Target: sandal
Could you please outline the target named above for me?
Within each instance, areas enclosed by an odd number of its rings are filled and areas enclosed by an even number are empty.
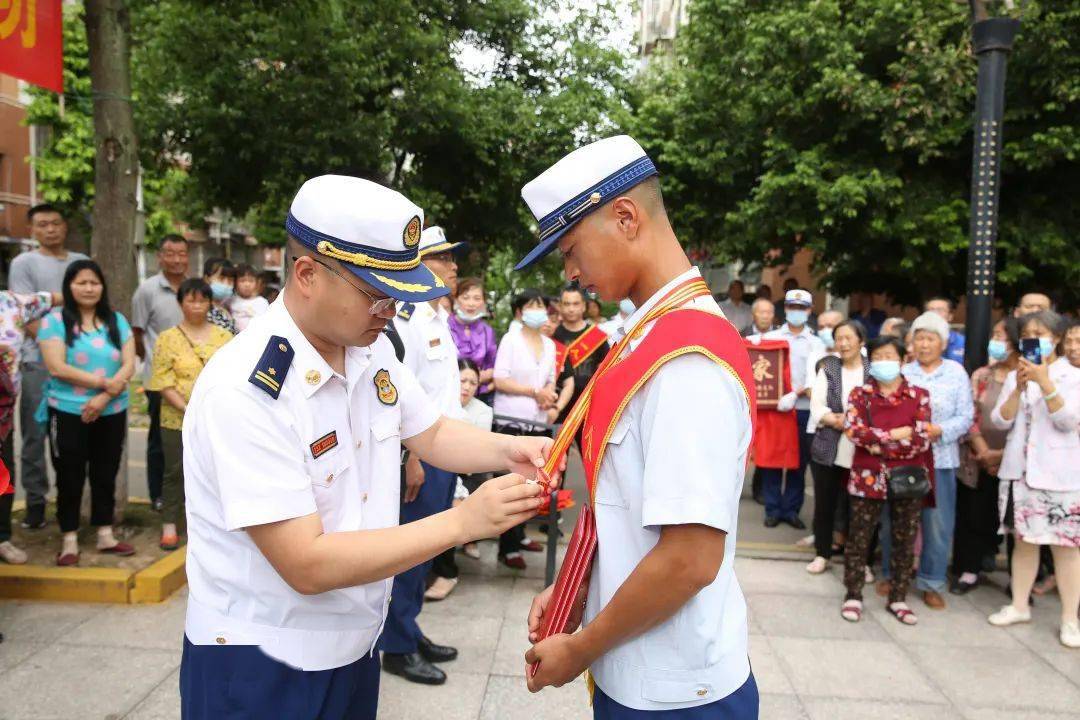
[[[841,613],[842,618],[852,623],[859,622],[861,618],[863,607],[862,601],[853,599],[844,601],[842,606]]]
[[[905,625],[914,625],[919,621],[914,612],[908,607],[906,603],[900,602],[896,602],[887,606],[887,610],[891,614],[900,622]]]

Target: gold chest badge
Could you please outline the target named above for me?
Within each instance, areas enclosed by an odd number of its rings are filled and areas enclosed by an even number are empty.
[[[396,404],[398,400],[398,391],[391,381],[389,372],[385,369],[380,369],[374,377],[374,383],[377,390],[378,398],[384,405],[392,406]]]

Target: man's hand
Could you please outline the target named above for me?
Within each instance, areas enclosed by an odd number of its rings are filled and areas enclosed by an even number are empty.
[[[81,415],[82,422],[89,424],[97,420],[111,399],[107,393],[100,393],[87,402],[84,406]]]
[[[498,536],[507,530],[534,517],[544,501],[540,496],[541,486],[531,483],[526,483],[525,478],[517,474],[509,474],[486,481],[457,507],[450,512],[461,512],[463,531],[462,543]]]
[[[410,454],[409,458],[406,463],[405,474],[405,494],[403,500],[406,504],[416,499],[425,480],[425,473],[418,457],[414,454]]]
[[[528,666],[526,672],[528,689],[534,693],[548,686],[560,687],[572,681],[584,672],[591,661],[578,646],[578,636],[567,634],[556,634],[540,642],[526,652],[525,659]],[[530,675],[530,667],[536,662],[540,663],[535,675]]]
[[[536,644],[539,640],[539,633],[544,617],[553,595],[554,585],[550,585],[534,598],[528,617],[529,642]],[[564,632],[569,633],[575,632],[580,625],[583,615],[588,588],[588,582],[583,582],[578,596],[571,609]]]

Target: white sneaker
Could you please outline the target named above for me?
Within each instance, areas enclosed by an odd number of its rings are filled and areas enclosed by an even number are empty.
[[[1080,622],[1076,621],[1067,623],[1063,623],[1060,628],[1059,639],[1062,645],[1069,648],[1080,648]]]
[[[6,541],[0,544],[0,558],[8,564],[17,565],[25,564],[28,559],[27,553],[16,547],[10,541]]]
[[[798,547],[809,547],[815,545],[815,536],[812,534],[799,539],[795,544]]]
[[[813,574],[822,574],[827,568],[828,562],[824,557],[818,556],[806,566],[806,572]]]
[[[989,623],[995,626],[1002,627],[1010,626],[1014,624],[1030,622],[1031,618],[1030,608],[1026,613],[1020,611],[1010,604],[1002,607],[1002,609],[988,617]]]
[[[871,584],[875,582],[875,576],[870,566],[864,566],[864,584]]]

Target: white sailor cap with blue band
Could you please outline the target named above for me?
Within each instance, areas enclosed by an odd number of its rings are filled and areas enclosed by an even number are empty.
[[[431,226],[422,231],[419,247],[419,254],[421,258],[431,255],[449,251],[452,252],[467,245],[465,241],[453,242],[447,240],[444,230],[438,226]]]
[[[323,256],[338,260],[343,267],[374,288],[396,299],[409,302],[427,301],[450,293],[446,285],[421,263],[419,250],[423,225],[423,210],[396,191],[363,179],[336,175],[324,175],[306,181],[294,197],[285,224],[287,232],[304,246]]]
[[[645,180],[658,174],[656,167],[639,144],[626,134],[600,140],[573,151],[522,188],[521,195],[539,224],[539,244],[517,265],[516,270],[522,270],[547,255],[566,232],[585,216]]]

